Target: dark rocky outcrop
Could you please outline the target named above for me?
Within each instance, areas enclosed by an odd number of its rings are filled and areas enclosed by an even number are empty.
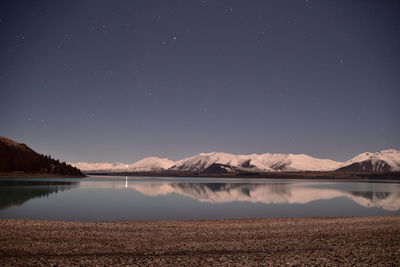
[[[208,167],[204,169],[201,173],[205,173],[203,174],[210,173],[220,174],[225,173],[232,173],[234,169],[232,166],[223,164],[213,163]]]
[[[366,160],[368,161],[356,162],[338,169],[338,171],[360,172],[376,172],[383,173],[392,171],[392,170],[391,166],[384,161],[372,162],[372,160]]]

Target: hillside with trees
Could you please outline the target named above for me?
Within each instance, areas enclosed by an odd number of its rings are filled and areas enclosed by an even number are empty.
[[[16,142],[7,138],[0,137],[0,173],[3,175],[11,174],[22,175],[34,175],[43,174],[47,176],[57,176],[80,177],[84,177],[84,176],[79,169],[68,164],[52,158],[50,155],[39,154],[24,144]]]

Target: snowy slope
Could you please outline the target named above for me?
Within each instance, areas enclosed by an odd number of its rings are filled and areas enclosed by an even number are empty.
[[[250,163],[255,166],[261,169],[267,169],[269,168],[276,171],[278,170],[285,171],[328,171],[333,170],[339,167],[341,163],[332,160],[315,158],[304,154],[272,154],[269,153],[265,154],[257,155]]]
[[[129,172],[147,172],[167,170],[178,171],[213,173],[225,173],[241,171],[248,172],[300,171],[331,171],[335,170],[348,171],[383,172],[400,171],[400,151],[391,149],[373,153],[367,152],[361,154],[346,162],[339,162],[327,159],[322,159],[316,158],[303,154],[274,154],[270,153],[260,154],[236,155],[218,152],[202,153],[190,157],[175,161],[166,158],[152,157],[145,158],[137,162],[131,164],[117,163],[95,163],[79,162],[70,164],[86,172],[103,172],[103,173],[128,171]]]
[[[127,167],[127,165],[122,163],[95,163],[81,162],[78,162],[74,163],[69,163],[73,166],[78,168],[82,171],[86,171],[107,172],[113,172],[125,170]]]
[[[242,155],[234,155],[226,153],[210,152],[212,153],[201,153],[194,156],[177,161],[175,165],[171,169],[175,170],[194,171],[201,171],[207,168],[216,163],[221,164],[233,166],[240,166],[246,162],[247,158],[242,157]]]
[[[128,168],[131,171],[142,171],[163,170],[168,169],[171,167],[175,164],[175,161],[166,158],[152,157],[148,157],[141,160],[130,165]]]
[[[108,173],[112,172],[137,171],[157,171],[167,169],[171,167],[175,162],[171,160],[165,158],[153,157],[149,157],[141,160],[132,164],[116,163],[90,163],[84,162],[70,163],[71,165],[76,167],[85,172],[97,172]]]
[[[375,153],[367,152],[358,155],[352,159],[343,163],[339,170],[348,171],[355,171],[378,172],[387,172],[400,171],[400,151],[392,149],[387,150],[383,150]]]
[[[214,164],[220,164],[227,165],[243,169],[267,171],[327,171],[336,169],[343,163],[325,159],[314,158],[303,154],[295,155],[297,154],[272,154],[268,153],[264,154],[236,155],[225,153],[211,152],[213,153],[203,153],[177,161],[175,165],[171,168],[175,170],[196,171],[202,171]]]

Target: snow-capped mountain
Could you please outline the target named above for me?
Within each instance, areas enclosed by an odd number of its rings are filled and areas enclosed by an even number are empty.
[[[116,172],[121,171],[127,168],[126,166],[130,166],[125,164],[116,162],[117,163],[106,163],[108,162],[98,163],[78,162],[74,163],[69,163],[73,166],[80,169],[81,171],[88,172],[102,172],[100,173]]]
[[[239,169],[268,171],[325,171],[334,170],[341,166],[341,162],[331,161],[333,160],[315,158],[302,154],[273,154],[269,153],[263,154],[235,155],[224,153],[213,152],[211,153],[202,153],[189,158],[187,158],[177,161],[176,164],[170,169],[177,170],[194,171],[199,172],[207,170],[209,168],[215,168],[216,164],[221,165],[226,168],[233,167]]]
[[[400,171],[400,151],[392,149],[387,150],[383,150],[375,153],[367,152],[358,155],[352,159],[344,163],[339,169],[343,171],[370,172],[387,172]]]
[[[129,171],[130,170],[137,171],[148,171],[163,170],[168,169],[174,165],[175,161],[166,158],[152,157],[147,157],[128,166]]]
[[[108,173],[119,172],[158,172],[165,171],[176,172],[219,173],[225,173],[252,172],[250,173],[297,171],[331,171],[338,170],[343,171],[366,172],[387,172],[400,171],[400,151],[394,150],[385,150],[375,153],[365,152],[346,162],[339,162],[327,159],[322,159],[316,158],[303,154],[273,154],[269,153],[261,154],[237,155],[219,152],[201,153],[190,157],[175,161],[166,158],[152,157],[145,158],[137,162],[131,164],[117,163],[95,163],[79,162],[70,164],[86,172]]]
[[[85,172],[111,173],[114,172],[139,172],[158,171],[167,169],[174,165],[175,161],[164,158],[154,157],[148,157],[136,162],[131,164],[117,163],[89,163],[85,162],[69,163],[73,166],[76,167]]]

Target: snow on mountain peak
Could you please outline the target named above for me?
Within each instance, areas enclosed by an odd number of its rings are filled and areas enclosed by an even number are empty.
[[[175,164],[175,161],[167,159],[168,158],[151,157],[147,157],[132,164],[127,168],[130,170],[138,170],[142,171],[157,170],[167,169],[171,167]]]
[[[341,163],[332,160],[315,158],[304,154],[273,154],[268,153],[255,156],[251,163],[259,168],[262,166],[266,166],[272,170],[291,171],[327,171],[336,169]]]
[[[83,162],[72,163],[70,164],[86,172],[122,172],[127,171],[134,172],[157,171],[168,170],[177,171],[200,172],[205,171],[214,172],[216,168],[223,169],[229,172],[240,170],[245,171],[263,172],[280,171],[331,171],[340,169],[346,171],[375,171],[379,172],[388,171],[400,171],[400,151],[393,149],[387,149],[375,153],[367,152],[358,155],[350,160],[343,162],[339,162],[327,159],[322,159],[316,158],[303,154],[283,154],[273,153],[237,155],[221,152],[200,153],[190,157],[175,161],[166,158],[152,157],[148,157],[131,164],[118,163],[91,163]]]
[[[400,153],[400,151],[398,150],[392,149],[388,149],[386,150],[382,150],[379,152],[377,153],[386,154],[393,154]]]
[[[343,166],[347,166],[355,163],[370,162],[372,167],[373,168],[377,171],[383,163],[388,166],[390,167],[391,171],[400,171],[400,151],[393,149],[386,149],[388,150],[384,150],[377,152],[373,153],[369,152],[362,153],[356,156],[343,164]]]
[[[150,171],[167,169],[174,165],[175,162],[166,158],[152,157],[148,157],[131,164],[119,163],[91,163],[83,162],[71,163],[71,165],[80,169],[87,172],[91,171],[102,172],[112,172],[135,171]]]
[[[90,171],[107,172],[112,170],[113,171],[120,171],[126,169],[127,164],[117,162],[113,163],[109,163],[105,162],[101,163],[78,162],[74,163],[68,163],[71,165],[83,171]]]
[[[172,169],[178,170],[195,171],[199,171],[205,169],[215,163],[227,165],[236,166],[240,164],[244,160],[238,155],[234,155],[226,153],[220,152],[213,152],[209,153],[202,153],[195,155],[191,157],[176,161],[176,162]]]
[[[212,152],[210,153],[201,153],[194,156],[177,161],[175,165],[171,168],[177,170],[196,171],[200,171],[205,169],[213,164],[220,164],[232,166],[238,168],[243,168],[267,171],[303,171],[307,170],[314,171],[324,171],[333,170],[339,167],[341,163],[330,160],[314,158],[303,154],[295,155],[297,154],[273,154],[269,153],[261,154],[236,155],[220,152]]]

